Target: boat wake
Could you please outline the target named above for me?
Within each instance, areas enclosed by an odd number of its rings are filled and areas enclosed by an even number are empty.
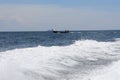
[[[0,52],[0,80],[89,80],[89,75],[93,72],[106,66],[111,64],[111,63],[120,59],[120,40],[117,39],[115,42],[98,42],[94,40],[85,40],[77,41],[73,44],[68,46],[56,46],[46,47],[40,46],[32,48],[30,48],[16,49],[3,52]]]

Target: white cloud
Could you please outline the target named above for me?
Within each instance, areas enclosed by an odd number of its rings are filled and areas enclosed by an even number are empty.
[[[106,11],[89,8],[84,7],[74,8],[70,8],[62,7],[51,5],[1,5],[0,8],[0,28],[1,28],[0,30],[46,30],[54,28],[61,29],[96,29],[120,29],[120,22],[119,24],[120,18],[120,12],[118,12]]]

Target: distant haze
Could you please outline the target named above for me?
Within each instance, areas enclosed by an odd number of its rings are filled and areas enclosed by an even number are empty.
[[[120,16],[119,5],[118,7],[115,11],[113,7],[112,10],[108,9],[105,9],[97,7],[81,6],[73,6],[75,7],[70,6],[66,6],[50,4],[17,4],[1,4],[0,7],[0,31],[37,31],[50,30],[54,28],[55,29],[62,30],[66,29],[73,30],[109,30],[116,29],[116,30],[120,29]]]

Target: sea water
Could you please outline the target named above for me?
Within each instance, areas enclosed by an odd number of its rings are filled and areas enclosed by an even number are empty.
[[[0,32],[0,80],[120,80],[120,67],[120,37],[120,31],[118,30],[112,30],[110,31],[72,31],[69,33],[53,33],[49,31],[33,32]]]

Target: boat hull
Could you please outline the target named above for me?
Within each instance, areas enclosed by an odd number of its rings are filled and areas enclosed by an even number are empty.
[[[69,33],[69,31],[53,31],[53,33]]]

